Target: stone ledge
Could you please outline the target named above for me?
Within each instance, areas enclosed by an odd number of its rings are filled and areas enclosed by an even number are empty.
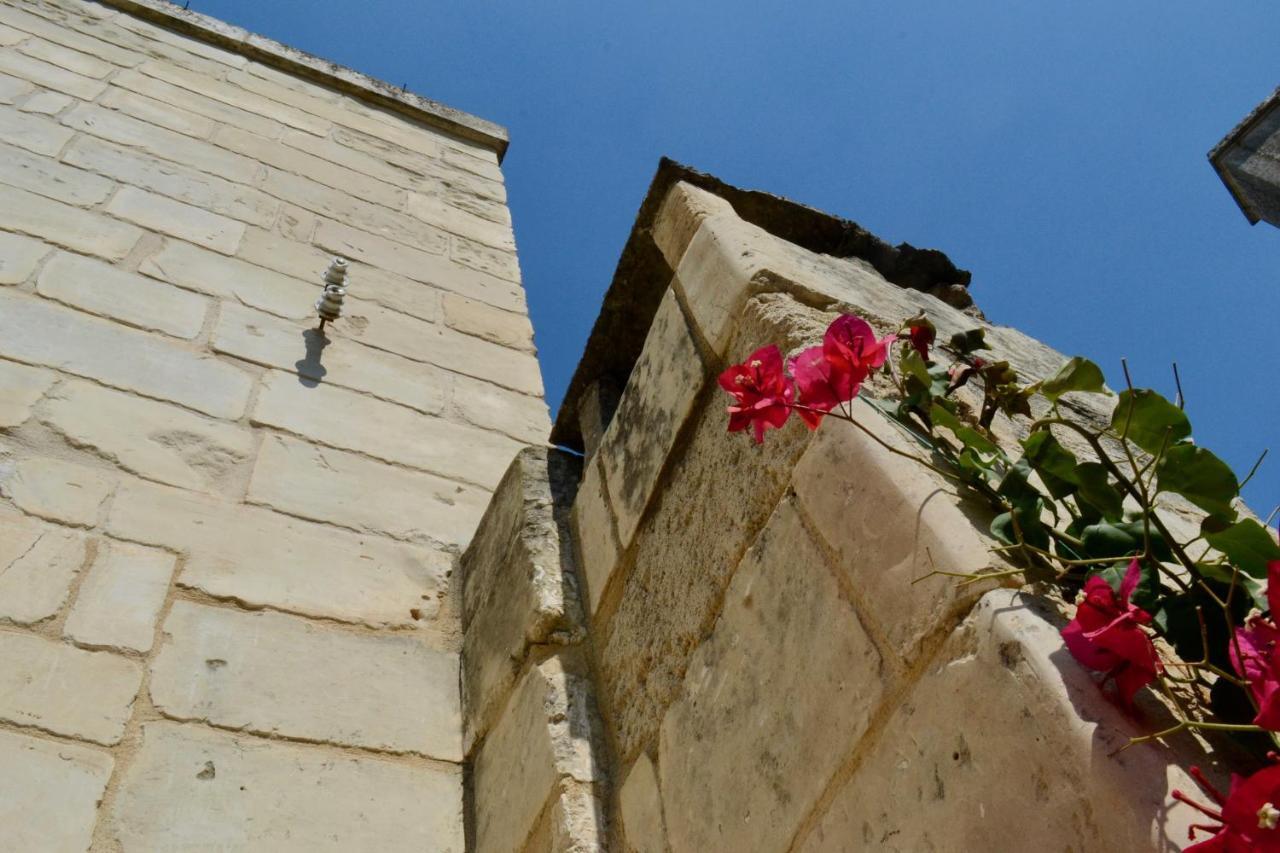
[[[103,4],[194,39],[232,51],[253,60],[329,87],[358,99],[450,133],[493,150],[500,162],[510,144],[507,130],[499,125],[418,95],[397,88],[388,83],[215,19],[161,0],[96,0]]]

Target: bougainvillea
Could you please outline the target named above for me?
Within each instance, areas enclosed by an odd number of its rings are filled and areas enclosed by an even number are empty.
[[[908,319],[896,333],[878,337],[867,320],[843,314],[828,327],[821,345],[802,350],[785,363],[777,347],[766,347],[721,374],[720,383],[736,400],[729,408],[731,432],[753,426],[756,442],[763,442],[765,428],[782,428],[793,413],[814,430],[828,417],[852,424],[889,452],[911,458],[991,505],[997,549],[1013,566],[973,573],[931,572],[960,578],[962,584],[991,577],[1052,583],[1077,604],[1061,635],[1074,660],[1116,686],[1116,701],[1128,710],[1143,689],[1156,690],[1177,718],[1174,726],[1129,741],[1129,745],[1168,737],[1182,731],[1265,732],[1280,746],[1280,545],[1273,530],[1240,508],[1241,481],[1215,454],[1193,442],[1191,424],[1181,406],[1153,390],[1133,387],[1125,369],[1125,389],[1117,395],[1107,388],[1102,371],[1086,358],[1072,358],[1051,377],[1024,385],[1009,362],[990,357],[983,329],[960,332],[939,347],[936,327],[923,314]],[[1180,792],[1174,794],[1218,822],[1197,827],[1213,836],[1191,848],[1199,851],[1280,850],[1280,765],[1273,765],[1245,779],[1236,776],[1225,799],[1201,782],[1221,808],[1202,807]],[[868,401],[903,425],[928,452],[915,453],[887,442],[855,418],[852,402],[877,375],[879,388],[893,388]],[[1204,512],[1199,532],[1175,537],[1158,508],[1174,494]],[[1075,408],[1059,405],[1067,394],[1115,398],[1108,422],[1092,423],[1071,415]],[[1001,413],[1021,426],[1016,454],[990,430]]]

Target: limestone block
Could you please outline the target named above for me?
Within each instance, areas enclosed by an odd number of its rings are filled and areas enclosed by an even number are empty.
[[[451,145],[444,147],[442,153],[444,161],[451,165],[495,181],[503,181],[503,175],[494,153],[487,150],[469,146],[462,148]]]
[[[147,228],[198,244],[226,254],[234,254],[244,231],[244,225],[220,215],[126,185],[116,194],[106,208],[109,213]]]
[[[503,715],[478,752],[474,764],[477,853],[522,850],[544,808],[554,805],[566,780],[584,784],[600,783],[605,778],[599,762],[600,734],[590,693],[590,682],[573,659],[566,660],[562,653],[528,669],[506,707]],[[592,815],[602,815],[603,809],[591,809]]]
[[[268,227],[275,221],[280,204],[263,193],[196,170],[163,161],[91,137],[83,136],[73,142],[63,157],[64,162],[106,175],[114,179],[241,222]]]
[[[550,431],[550,421],[547,405],[541,397],[523,394],[483,381],[459,375],[450,376],[451,393],[451,407],[463,420],[478,426],[500,431],[526,444],[542,444],[547,442]]]
[[[526,448],[517,455],[495,493],[471,543],[460,563],[464,636],[462,653],[464,718],[464,744],[468,747],[486,732],[514,684],[525,656],[531,645],[563,645],[581,640],[585,629],[566,518],[578,481],[580,464],[574,456],[544,448]]]
[[[623,548],[629,546],[678,433],[706,379],[707,371],[674,292],[669,290],[660,305],[646,338],[644,347],[624,390],[616,413],[602,440],[599,452],[617,521],[619,537]]]
[[[417,608],[425,621],[435,617],[452,563],[448,554],[315,525],[255,507],[227,503],[189,492],[127,479],[117,492],[105,525],[112,535],[186,552],[186,560],[177,584],[218,598],[236,600],[251,608],[270,607],[288,612],[380,627],[402,627],[416,624],[410,611]]]
[[[837,555],[840,565],[856,594],[873,606],[871,617],[898,654],[907,662],[915,660],[926,636],[951,627],[991,585],[973,584],[961,586],[953,578],[935,577],[912,584],[935,569],[967,573],[1002,564],[984,533],[990,521],[978,505],[966,506],[955,497],[948,482],[914,462],[891,454],[849,424],[828,422],[818,430],[816,438],[794,471],[793,488],[810,518]],[[853,406],[854,417],[886,442],[904,452],[915,453],[917,445],[866,401],[856,400]]]
[[[421,252],[338,223],[321,222],[314,239],[315,244],[329,251],[417,281],[455,292],[505,310],[525,312],[524,292],[518,284],[455,262],[446,256]]]
[[[204,74],[163,62],[148,61],[137,67],[137,71],[186,90],[243,110],[265,116],[269,116],[283,124],[323,136],[328,132],[330,126],[328,122],[288,106],[257,95],[208,74]]]
[[[327,449],[279,436],[267,436],[260,451],[249,488],[248,500],[308,519],[336,524],[361,532],[378,533],[416,542],[466,546],[487,504],[489,493],[482,489],[380,463],[342,451]]]
[[[29,726],[110,746],[120,741],[141,681],[141,667],[137,662],[105,652],[86,651],[31,635],[0,631],[0,720],[16,725]]]
[[[616,412],[621,394],[621,389],[611,379],[604,377],[590,384],[580,395],[577,405],[577,418],[585,457],[590,458],[595,455]]]
[[[52,92],[43,91],[33,95],[25,101],[19,109],[23,112],[45,115],[55,115],[74,103],[74,99],[68,96]]]
[[[668,264],[673,270],[678,268],[685,252],[704,219],[718,215],[737,216],[729,202],[719,196],[682,181],[675,184],[669,189],[653,222],[652,229],[653,239],[663,254]]]
[[[39,39],[29,39],[17,49],[24,54],[83,76],[101,79],[107,77],[115,68],[110,64],[94,57],[68,48]]]
[[[92,101],[108,87],[105,82],[75,73],[12,49],[7,49],[0,53],[0,72],[32,82],[41,87],[63,93],[84,101]]]
[[[0,46],[7,47],[15,45],[19,43],[28,37],[26,33],[8,26],[0,25]]]
[[[142,60],[141,55],[122,48],[99,37],[83,34],[63,24],[11,6],[0,7],[0,16],[10,26],[27,33],[37,35],[46,40],[85,53],[93,55],[117,65],[127,67]]]
[[[307,283],[260,267],[179,241],[167,241],[160,252],[145,259],[138,269],[143,274],[181,287],[220,297],[290,319],[310,319],[314,314],[314,302],[320,289],[318,284]]]
[[[516,283],[521,281],[520,269],[514,249],[498,249],[464,237],[455,235],[450,238],[450,258],[463,265]]]
[[[409,176],[403,168],[393,164],[383,157],[343,144],[340,140],[359,135],[342,128],[335,128],[332,138],[322,138],[302,131],[290,130],[284,133],[282,140],[286,145],[339,166],[379,180],[393,186],[404,186]],[[250,69],[250,73],[257,74],[260,67],[256,66]]]
[[[0,73],[0,104],[12,104],[24,96],[33,91],[33,86],[25,81]]]
[[[449,204],[448,200],[434,194],[412,193],[407,198],[406,210],[414,217],[445,231],[493,248],[509,252],[515,252],[515,240],[509,223],[496,222],[474,215],[468,211]]]
[[[140,750],[121,779],[120,792],[108,817],[108,831],[128,853],[173,848],[188,850],[266,850],[293,853],[361,851],[464,853],[461,772],[344,755],[310,747],[224,733],[197,726],[158,722],[144,725]]]
[[[297,93],[306,94],[323,101],[336,102],[344,97],[341,93],[293,74],[287,71],[256,62],[250,62],[244,66],[243,72]],[[243,74],[236,74],[233,80],[242,86]],[[290,133],[301,133],[295,130]]]
[[[417,636],[354,634],[295,617],[267,611],[253,613],[180,601],[174,604],[162,628],[165,639],[151,666],[150,692],[153,702],[164,715],[181,720],[205,720],[222,727],[397,752],[412,752],[454,762],[461,760],[457,654],[430,649]]]
[[[149,334],[124,327],[21,294],[13,294],[0,290],[0,356],[58,368],[65,372],[98,380],[105,384],[176,402],[213,416],[235,419],[244,411],[251,385],[248,374],[206,355],[197,354]]]
[[[430,366],[339,338],[340,323],[323,337],[316,331],[312,320],[301,323],[284,320],[228,302],[223,304],[212,340],[214,350],[265,366],[293,370],[309,384],[328,383],[360,391],[430,414],[442,412],[449,380],[448,374]]]
[[[0,819],[5,828],[5,844],[13,850],[47,851],[51,853],[82,853],[89,848],[97,816],[97,807],[102,798],[113,767],[111,755],[86,747],[39,739],[9,732],[0,732],[0,764],[7,771],[0,775],[0,801],[4,804]]]
[[[0,146],[0,182],[27,191],[70,204],[85,207],[97,204],[106,199],[114,189],[114,184],[109,180],[71,168],[46,157],[33,155],[11,146]]]
[[[725,596],[724,608],[711,635],[692,656],[681,696],[662,720],[659,771],[668,838],[672,851],[737,850],[783,851],[843,760],[844,747],[860,739],[883,692],[884,664],[790,501],[784,501],[739,567]]]
[[[212,60],[220,65],[241,68],[248,64],[249,60],[239,52],[228,50],[188,37],[181,33],[169,30],[138,17],[122,14],[116,19],[122,27],[140,34],[151,44],[158,42],[177,49],[176,51],[162,51],[157,54],[165,59],[180,54],[193,55]],[[194,70],[215,67],[206,63],[192,66]],[[226,68],[218,68],[219,74],[225,72]]]
[[[602,802],[592,786],[579,783],[569,778],[561,779],[559,794],[543,813],[521,853],[603,853],[608,849],[607,816]]]
[[[0,185],[0,209],[5,211],[5,227],[9,230],[39,238],[60,246],[115,261],[123,259],[144,233],[134,226],[113,220],[100,214],[86,211],[18,189]]]
[[[113,86],[122,88],[147,98],[158,104],[181,104],[183,109],[212,121],[211,133],[216,126],[228,125],[252,132],[264,138],[277,139],[283,131],[283,125],[266,115],[261,115],[197,95],[181,88],[130,69],[119,73],[110,80]],[[145,121],[152,121],[146,114],[139,114],[139,105],[135,102],[127,107],[120,107],[109,104],[114,109],[121,109]],[[167,126],[164,122],[156,121],[151,123]],[[170,129],[188,132],[175,127]],[[209,134],[199,134],[202,139]]]
[[[0,428],[9,428],[19,426],[29,418],[33,407],[56,381],[56,374],[49,371],[25,366],[14,362],[0,361]]]
[[[668,853],[657,775],[652,761],[646,753],[641,753],[628,772],[620,790],[620,810],[628,853]]]
[[[70,587],[85,561],[87,552],[85,538],[80,532],[46,525],[21,515],[0,515],[0,616],[18,624],[29,625],[52,617],[58,613],[67,599]]]
[[[59,118],[63,125],[124,146],[138,148],[150,155],[163,159],[179,158],[183,164],[237,183],[251,184],[261,168],[257,162],[235,153],[172,131],[93,104],[80,104]]]
[[[216,492],[237,467],[250,460],[256,447],[252,434],[246,429],[197,415],[185,410],[71,379],[49,398],[39,418],[80,447],[89,448],[135,474],[201,492]]]
[[[0,141],[19,147],[39,155],[56,156],[73,136],[73,132],[42,116],[22,113],[16,110],[1,110],[0,115]],[[12,93],[9,97],[15,97],[24,89],[11,85],[4,90]]]
[[[87,527],[96,524],[100,508],[112,490],[115,480],[94,469],[48,457],[30,457],[9,465],[0,465],[0,493],[26,512],[46,519]]]
[[[496,486],[510,461],[522,445],[504,436],[437,418],[425,417],[416,411],[329,385],[305,386],[292,374],[273,372],[266,377],[251,416],[253,423],[275,427],[329,446],[352,450],[389,462],[398,463],[490,489]]]
[[[947,643],[863,759],[853,777],[836,790],[829,808],[796,850],[841,851],[860,849],[962,851],[1008,849],[1011,827],[1016,828],[1019,850],[1058,849],[1068,840],[1078,849],[1181,849],[1188,824],[1204,818],[1189,809],[1172,805],[1169,789],[1198,790],[1182,768],[1197,761],[1159,744],[1138,746],[1112,758],[1107,755],[1135,736],[1164,726],[1153,722],[1145,728],[1124,717],[1098,690],[1089,673],[1069,658],[1057,633],[1061,622],[1033,598],[1004,589],[988,593]]]
[[[154,281],[89,258],[58,251],[44,266],[37,281],[37,292],[41,295],[88,312],[115,319],[132,326],[188,339],[195,337],[202,328],[208,303],[198,296]]]
[[[139,120],[199,139],[205,139],[212,135],[218,125],[209,118],[164,102],[118,87],[118,77],[97,103],[110,109],[119,111]]]
[[[173,555],[164,551],[123,542],[103,541],[64,626],[64,636],[82,645],[127,650],[144,653],[152,648],[156,621],[166,598],[175,563]]]
[[[623,551],[618,541],[614,519],[605,490],[605,479],[597,457],[588,462],[571,514],[571,522],[577,547],[576,558],[581,580],[585,585],[586,601],[592,616],[596,613]]]
[[[428,153],[417,151],[376,136],[337,125],[332,134],[333,141],[345,149],[361,153],[402,170],[418,175],[430,175],[437,161],[435,147]],[[359,171],[365,171],[367,160],[352,160],[348,156],[321,152],[310,148],[304,148],[312,153]],[[418,148],[429,141],[423,133],[417,143]],[[372,177],[382,177],[378,173]]]
[[[453,293],[443,293],[442,298],[443,316],[447,324],[458,331],[483,338],[502,346],[529,351],[533,351],[533,330],[527,315],[497,309]]]
[[[32,238],[0,231],[0,285],[10,285],[20,283],[29,278],[43,257],[49,253],[51,247]]]

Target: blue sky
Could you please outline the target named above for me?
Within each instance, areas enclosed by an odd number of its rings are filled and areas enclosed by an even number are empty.
[[[1280,501],[1280,404],[1275,369],[1280,358],[1280,229],[1249,225],[1205,159],[1207,150],[1279,83],[1280,18],[1271,2],[979,2],[670,2],[412,3],[405,0],[192,0],[192,7],[506,125],[513,139],[505,167],[519,250],[551,406],[558,406],[659,156],[668,155],[741,186],[768,190],[855,220],[887,240],[940,248],[974,274],[972,293],[989,318],[1101,363],[1113,385],[1121,385],[1120,358],[1127,355],[1136,382],[1172,393],[1171,361],[1178,361],[1197,438],[1244,474],[1265,446],[1274,451],[1246,495],[1263,514]]]

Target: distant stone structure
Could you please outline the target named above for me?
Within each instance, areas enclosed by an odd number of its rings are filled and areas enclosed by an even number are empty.
[[[1280,89],[1277,89],[1237,125],[1209,154],[1209,160],[1252,225],[1262,220],[1280,228]]]
[[[836,311],[858,311],[884,332],[923,309],[946,335],[982,322],[968,293],[969,276],[939,252],[886,244],[854,224],[663,161],[641,210],[553,430],[545,404],[498,162],[508,142],[502,128],[158,0],[0,0],[0,704],[0,849],[28,851],[673,851],[1174,849],[1194,816],[1169,807],[1169,787],[1190,787],[1184,757],[1154,745],[1107,757],[1141,727],[1111,706],[1061,648],[1062,603],[1005,589],[918,578],[934,567],[970,571],[998,563],[982,514],[938,479],[857,433],[787,426],[762,449],[728,433],[717,373],[765,341],[810,344]],[[1026,377],[1053,372],[1063,357],[1013,330],[986,325],[988,341]],[[335,256],[348,259],[341,315],[318,330],[317,303]],[[857,414],[885,443],[908,446],[895,424],[863,401]],[[1167,523],[1183,531],[1199,520],[1172,510]],[[1014,424],[996,422],[1001,440],[1017,440]]]

